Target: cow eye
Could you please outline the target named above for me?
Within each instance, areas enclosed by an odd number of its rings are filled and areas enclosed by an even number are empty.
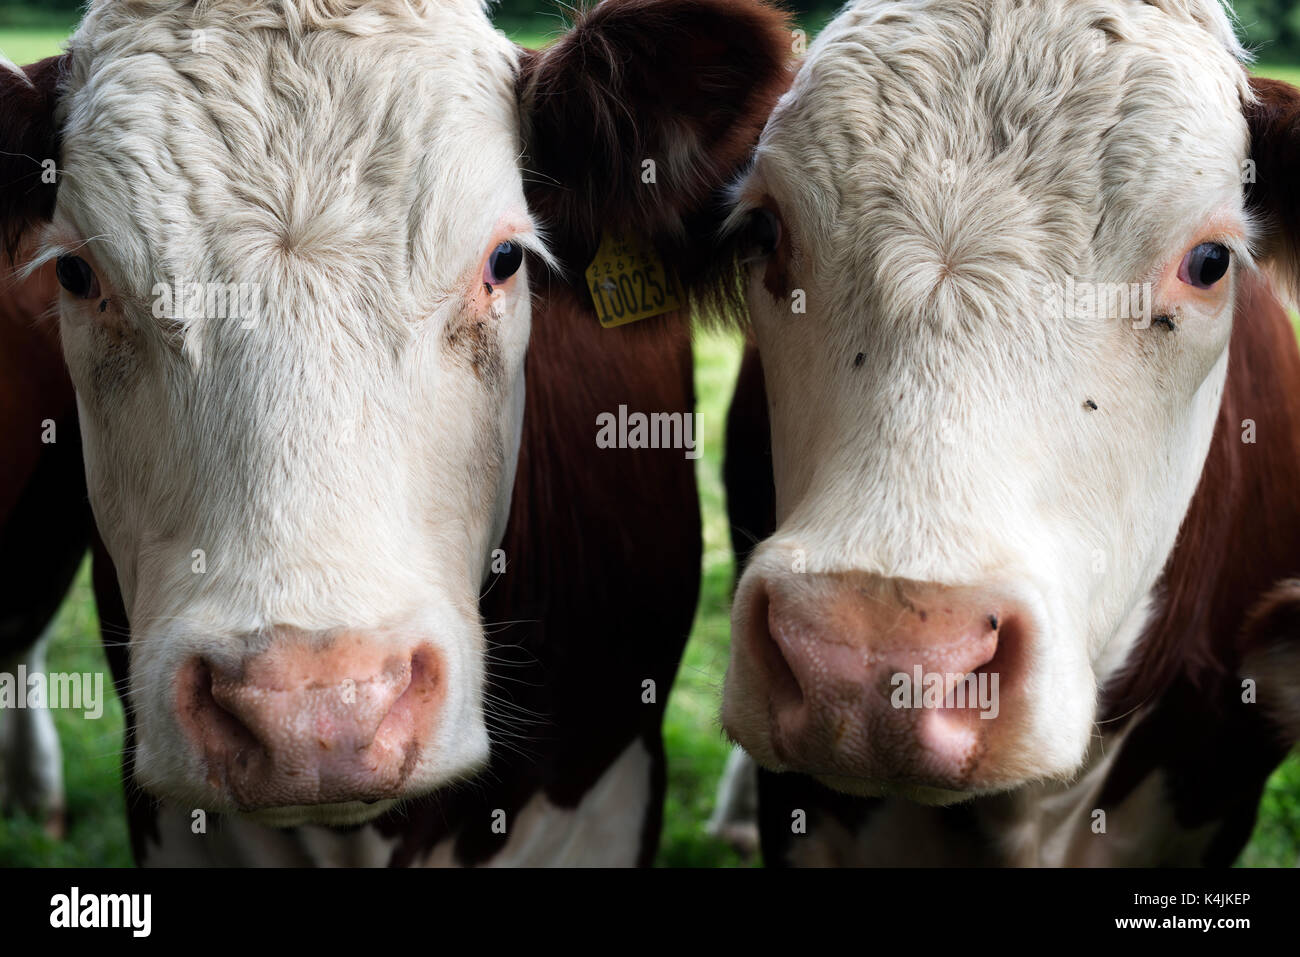
[[[55,272],[59,283],[72,295],[81,299],[90,299],[99,295],[100,289],[98,280],[93,270],[85,260],[77,256],[65,255],[57,259]]]
[[[781,238],[781,224],[777,216],[769,209],[760,206],[749,213],[746,231],[750,242],[760,256],[769,256],[776,250]]]
[[[484,282],[489,286],[501,285],[517,272],[523,261],[523,247],[512,241],[507,241],[498,245],[490,255],[486,264],[484,274]]]
[[[1197,246],[1188,252],[1180,266],[1179,277],[1182,282],[1203,289],[1209,289],[1225,276],[1228,271],[1231,259],[1229,250],[1220,243],[1205,243]]]

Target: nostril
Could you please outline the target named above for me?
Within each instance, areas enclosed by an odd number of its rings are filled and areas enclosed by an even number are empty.
[[[374,741],[388,744],[403,743],[417,739],[434,714],[443,692],[443,679],[439,656],[430,648],[426,646],[417,649],[412,655],[406,674],[406,683],[376,729]]]
[[[999,652],[1003,645],[1003,637],[1002,632],[1003,622],[1001,616],[995,612],[987,615],[985,619],[988,628],[981,640],[986,641],[991,639],[992,645],[980,655],[984,661],[973,663],[966,669],[971,673],[977,675],[982,672],[990,672]]]
[[[992,630],[996,632],[996,644],[988,659],[981,665],[970,670],[977,674],[982,673],[997,674],[1001,680],[1014,673],[1017,668],[1020,651],[1023,643],[1021,637],[1023,630],[1020,618],[1014,615],[1008,616],[989,615],[989,621],[991,625],[996,622]]]
[[[767,676],[769,700],[775,709],[795,709],[804,703],[804,693],[777,637],[779,629],[784,627],[773,607],[766,587],[757,590],[751,611],[750,624],[751,645],[760,667]]]
[[[210,664],[205,659],[199,658],[189,663],[183,671],[181,716],[191,733],[203,741],[221,745],[223,750],[234,753],[239,761],[245,761],[253,751],[261,750],[262,746],[256,734],[230,705],[234,703],[221,692],[219,683]]]

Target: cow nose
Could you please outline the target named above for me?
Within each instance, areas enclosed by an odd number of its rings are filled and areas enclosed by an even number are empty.
[[[747,656],[739,670],[746,680],[741,687],[727,686],[728,697],[738,694],[762,702],[767,724],[755,753],[769,752],[781,767],[820,775],[962,790],[992,750],[1006,721],[997,720],[1016,684],[1023,618],[1011,600],[986,590],[952,588],[856,574],[802,575],[756,583],[735,654]],[[741,745],[756,734],[751,722],[727,723]]]
[[[401,651],[364,634],[346,633],[323,640],[300,634],[273,637],[264,651],[233,661],[195,657],[182,668],[178,701],[180,722],[202,755],[210,785],[229,796],[242,810],[276,807],[378,800],[399,796],[425,741],[433,731],[445,693],[440,657],[428,644]]]

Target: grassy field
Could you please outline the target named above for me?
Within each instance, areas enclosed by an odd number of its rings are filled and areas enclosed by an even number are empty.
[[[704,454],[697,463],[705,520],[702,599],[681,671],[670,698],[665,733],[671,763],[668,802],[659,863],[666,866],[723,866],[744,864],[732,850],[707,836],[703,825],[711,812],[715,786],[729,750],[718,731],[717,716],[728,645],[728,611],[732,566],[719,471],[726,409],[741,349],[736,338],[710,333],[696,338],[697,384],[704,431]],[[55,712],[63,744],[71,830],[65,841],[51,841],[30,820],[0,820],[0,865],[121,866],[130,863],[119,780],[122,712],[115,699],[101,721],[89,722],[64,711]],[[1241,866],[1293,866],[1300,858],[1300,760],[1294,755],[1271,777],[1252,841],[1239,860]],[[88,579],[84,568],[56,621],[49,666],[52,671],[106,671]],[[54,53],[67,30],[46,22],[0,29],[0,52],[21,64]],[[525,45],[540,46],[553,31],[535,28],[514,34]],[[1266,66],[1260,71],[1300,84],[1300,68]]]

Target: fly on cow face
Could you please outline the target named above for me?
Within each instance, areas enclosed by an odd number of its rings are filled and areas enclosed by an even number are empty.
[[[805,290],[808,313],[794,320],[772,284],[773,255],[747,267],[748,299],[770,405],[778,532],[756,550],[736,593],[724,722],[733,736],[770,769],[810,769],[838,789],[943,801],[1074,773],[1086,754],[1098,694],[1141,631],[1130,622],[1155,586],[1201,474],[1219,408],[1239,270],[1252,268],[1240,172],[1249,147],[1243,105],[1251,97],[1237,44],[1223,11],[1213,2],[857,0],[824,29],[762,135],[753,168],[737,186],[733,224],[775,207],[799,254],[782,261],[780,287]],[[999,673],[1002,705],[996,720],[890,710],[871,689],[917,665],[936,672]],[[1097,289],[1099,307],[1044,317],[1044,290]],[[1146,330],[1109,291],[1145,288],[1158,330]],[[1094,552],[1105,556],[1105,575],[1089,572]],[[842,375],[844,356],[854,356],[854,375]],[[920,619],[900,596],[931,611]]]

